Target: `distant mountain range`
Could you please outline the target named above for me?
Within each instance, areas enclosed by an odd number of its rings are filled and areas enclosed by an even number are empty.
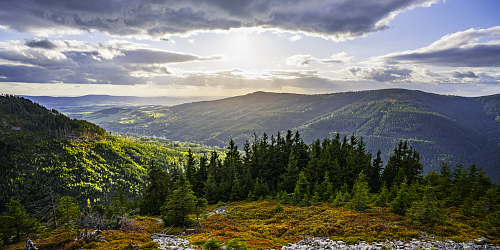
[[[399,140],[408,140],[411,146],[421,151],[421,159],[426,171],[437,169],[442,160],[454,164],[463,160],[464,164],[476,163],[483,166],[491,177],[497,180],[500,175],[500,95],[471,98],[467,97],[447,96],[403,89],[382,90],[313,95],[287,94],[260,92],[218,100],[187,103],[170,107],[124,107],[118,106],[94,112],[81,113],[80,117],[97,124],[109,131],[133,133],[141,135],[163,137],[175,140],[201,143],[212,146],[225,146],[231,137],[240,146],[247,140],[252,140],[253,135],[261,136],[265,131],[268,135],[289,130],[298,130],[307,144],[314,140],[334,137],[338,133],[348,136],[352,134],[364,138],[368,148],[375,152],[381,148],[386,161]],[[32,100],[45,104],[41,99]]]
[[[143,108],[148,105],[150,109],[158,106],[171,106],[198,101],[220,99],[220,97],[147,97],[125,96],[95,95],[85,95],[87,96],[73,97],[63,97],[41,96],[22,96],[42,105],[47,108],[57,110],[72,118],[81,119],[85,113],[87,113],[115,107],[127,107],[132,108],[140,106]]]

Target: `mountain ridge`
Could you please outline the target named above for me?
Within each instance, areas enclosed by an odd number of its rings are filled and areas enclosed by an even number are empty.
[[[231,138],[240,146],[255,135],[283,133],[287,130],[298,130],[307,143],[327,137],[331,138],[337,133],[344,135],[356,134],[366,140],[368,148],[375,152],[381,148],[385,162],[399,140],[409,140],[414,148],[421,150],[424,165],[427,165],[426,171],[436,170],[442,161],[458,163],[463,159],[465,164],[476,163],[485,167],[492,174],[499,176],[499,167],[500,117],[500,94],[481,97],[465,97],[449,95],[442,95],[415,90],[397,89],[376,90],[308,95],[289,93],[276,93],[260,91],[244,95],[216,100],[187,103],[168,107],[156,107],[148,109],[134,108],[124,108],[117,110],[102,110],[82,115],[82,118],[99,125],[109,131],[131,133],[149,136],[163,137],[174,140],[201,143],[206,145],[224,147]]]

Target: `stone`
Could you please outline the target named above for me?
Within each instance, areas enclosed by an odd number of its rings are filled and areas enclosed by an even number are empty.
[[[28,239],[26,242],[26,246],[25,246],[24,250],[38,250],[38,248],[36,248],[31,240],[32,239]]]
[[[475,239],[475,241],[481,244],[484,244],[490,242],[490,240],[488,238],[482,237],[481,238]]]

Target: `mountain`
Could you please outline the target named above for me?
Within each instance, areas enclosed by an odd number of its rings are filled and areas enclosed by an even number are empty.
[[[299,130],[306,143],[327,137],[332,138],[335,134],[348,135],[354,134],[364,138],[368,148],[375,153],[378,149],[382,150],[385,161],[400,140],[408,140],[411,146],[421,151],[421,159],[427,172],[436,169],[442,161],[457,163],[463,159],[464,164],[476,163],[483,166],[494,179],[500,177],[500,95],[470,98],[468,97],[448,96],[402,89],[381,90],[314,95],[308,95],[256,92],[251,94],[217,100],[182,104],[177,106],[155,108],[146,110],[138,108],[133,109],[117,107],[86,114],[82,117],[101,126],[109,131],[133,133],[142,135],[164,137],[174,140],[196,142],[208,145],[224,146],[231,138],[240,146],[247,140],[252,140],[254,133],[258,136],[264,133],[274,134],[288,130]]]
[[[63,113],[71,118],[81,119],[83,114],[109,108],[120,107],[126,107],[133,108],[137,106],[142,106],[143,109],[147,108],[150,109],[161,106],[172,106],[196,101],[213,100],[218,98],[210,97],[147,97],[125,96],[93,95],[85,95],[87,96],[73,97],[34,96],[21,96],[50,109],[55,109]]]
[[[118,138],[111,136],[103,129],[94,124],[81,120],[71,119],[55,110],[49,110],[25,98],[5,95],[1,95],[0,100],[0,186],[0,213],[5,210],[5,206],[11,197],[16,197],[22,199],[23,203],[41,205],[35,202],[47,201],[50,193],[55,197],[68,195],[77,199],[82,206],[101,199],[107,194],[122,191],[127,197],[138,200],[142,192],[147,171],[152,161],[170,173],[176,170],[181,170],[186,163],[187,155],[182,144],[176,143],[172,146],[168,146],[168,141],[153,141],[145,139],[141,142],[136,140]]]

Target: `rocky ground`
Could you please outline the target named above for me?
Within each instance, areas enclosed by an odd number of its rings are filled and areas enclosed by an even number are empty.
[[[458,243],[450,240],[440,241],[430,241],[414,239],[410,241],[392,241],[388,240],[384,242],[369,244],[365,242],[361,242],[357,244],[347,244],[342,241],[335,241],[325,238],[315,237],[317,238],[307,238],[297,243],[290,243],[280,249],[285,250],[368,250],[396,249],[411,250],[417,250],[426,249],[430,250],[441,249],[447,249],[480,250],[489,249],[500,250],[500,246],[494,246],[487,243],[488,240],[484,238],[476,239],[476,242]],[[189,245],[189,237],[182,237],[169,235],[156,234],[152,236],[153,240],[161,245],[159,249],[166,250],[194,250],[195,248]]]
[[[431,241],[414,239],[410,241],[388,241],[370,244],[363,242],[349,245],[342,241],[334,241],[327,238],[321,238],[307,238],[295,244],[290,243],[287,245],[282,247],[282,250],[328,250],[332,249],[353,250],[369,250],[392,249],[418,250],[423,249],[462,249],[466,250],[485,249],[493,249],[500,250],[500,247],[487,244],[488,239],[484,238],[476,239],[476,242],[458,243],[450,240],[440,241]]]
[[[423,250],[421,249],[434,250],[440,249],[447,250],[455,249],[472,250],[482,250],[487,249],[500,250],[500,246],[495,246],[489,243],[489,239],[485,238],[477,238],[475,242],[457,243],[451,240],[437,241],[423,232],[423,236],[419,239],[413,239],[408,241],[388,240],[381,242],[369,244],[365,242],[361,242],[356,244],[348,244],[342,241],[334,241],[328,238],[319,237],[307,238],[296,243],[290,243],[282,247],[281,250],[367,250],[398,249],[407,250]],[[190,245],[189,241],[190,237],[185,237],[161,234],[156,234],[152,236],[153,240],[161,245],[159,249],[166,250],[193,250],[196,248]],[[206,215],[209,216],[216,214],[227,212],[228,206],[223,206]],[[225,249],[225,245],[221,248]]]
[[[151,238],[156,242],[160,244],[160,248],[158,249],[168,250],[166,249],[175,250],[195,250],[193,249],[195,248],[190,246],[189,237],[183,237],[171,235],[159,234],[154,234]]]

